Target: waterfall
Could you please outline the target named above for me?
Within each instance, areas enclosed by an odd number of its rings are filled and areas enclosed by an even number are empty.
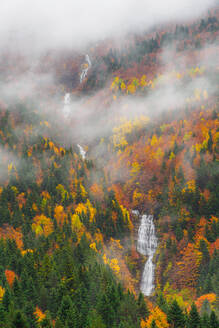
[[[82,70],[81,74],[80,75],[80,83],[82,83],[86,77],[89,69],[90,69],[91,65],[92,67],[91,61],[88,54],[86,54],[85,58],[86,64],[83,66],[85,66]]]
[[[64,97],[64,102],[63,113],[65,118],[67,118],[69,116],[70,112],[70,106],[71,100],[70,93],[66,93]]]
[[[133,210],[131,211],[133,215],[138,216],[140,215],[138,214],[140,214],[138,210]]]
[[[142,215],[141,222],[138,233],[137,249],[139,253],[143,255],[148,256],[148,260],[145,264],[142,276],[140,288],[143,294],[147,296],[149,296],[152,292],[154,288],[154,283],[153,285],[154,277],[154,271],[153,256],[156,250],[157,246],[157,239],[155,233],[155,227],[153,221],[153,216],[151,215],[144,215],[146,214]]]
[[[64,97],[64,103],[63,112],[66,119],[69,116],[70,112],[70,108],[71,100],[70,93],[66,93]],[[86,158],[86,152],[81,145],[77,144],[78,149],[79,147],[79,152],[83,160]]]
[[[71,93],[66,93],[64,97],[64,103],[65,105],[69,105],[71,101],[70,94]]]
[[[79,149],[80,155],[81,155],[83,160],[86,158],[86,152],[81,145],[77,144],[77,145]]]

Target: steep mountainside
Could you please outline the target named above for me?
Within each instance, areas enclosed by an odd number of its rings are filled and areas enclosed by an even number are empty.
[[[43,56],[32,73],[23,79],[28,64],[23,57],[6,55],[1,57],[0,74],[2,89],[0,103],[0,327],[111,328],[141,327],[154,328],[182,327],[217,328],[219,313],[219,116],[219,10],[214,10],[201,20],[182,25],[161,26],[149,34],[132,35],[120,45],[112,40],[104,41],[87,50],[88,55],[64,52]]]

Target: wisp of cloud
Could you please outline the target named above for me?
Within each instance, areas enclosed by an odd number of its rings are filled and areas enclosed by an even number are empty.
[[[196,18],[216,3],[216,0],[186,0],[182,1],[168,0],[164,1],[160,0],[148,1],[150,0],[109,0],[82,0],[78,1],[66,0],[40,0],[36,1],[26,0],[7,0],[2,3],[0,12],[1,26],[0,34],[2,47],[7,47],[12,49],[16,48],[23,52],[32,53],[37,53],[51,49],[62,47],[76,48],[85,47],[91,42],[95,42],[104,38],[127,34],[129,32],[147,30],[155,25],[173,21],[181,21]]]

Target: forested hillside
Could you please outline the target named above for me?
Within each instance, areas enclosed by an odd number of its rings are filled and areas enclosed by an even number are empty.
[[[33,83],[31,74],[24,82],[23,77],[28,66],[24,58],[5,53],[0,62],[0,77],[3,90],[0,94],[0,327],[5,328],[135,328],[218,328],[219,323],[219,82],[219,17],[217,8],[198,20],[182,24],[161,25],[148,33],[134,33],[121,44],[107,39],[87,49],[92,60],[84,63],[83,55],[77,52],[49,53],[41,57],[35,68],[38,80]],[[137,251],[138,228],[143,214],[153,215],[158,243],[153,259],[155,288],[150,296],[143,295],[139,289],[144,265],[147,257]],[[64,105],[62,100],[65,94],[69,95]],[[84,70],[84,78],[80,80],[80,72]],[[53,71],[52,79],[47,76]]]

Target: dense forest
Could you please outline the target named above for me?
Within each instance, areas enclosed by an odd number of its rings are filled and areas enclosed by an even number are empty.
[[[41,58],[40,69],[48,72],[53,68],[55,79],[43,90],[36,84],[37,97],[33,98],[19,90],[12,100],[5,93],[0,95],[0,327],[7,328],[219,328],[219,322],[219,91],[219,14],[216,8],[205,17],[187,24],[160,27],[148,34],[132,35],[123,48],[104,41],[92,49],[92,65],[83,81],[79,84],[79,70],[88,67],[80,55],[63,54],[58,56],[51,54]],[[140,290],[141,276],[146,257],[137,252],[136,245],[140,216],[145,213],[153,215],[158,241],[158,246],[153,260],[155,267],[154,290],[151,296],[144,296]],[[89,103],[91,109],[81,121],[70,116],[63,118],[61,101],[56,107],[51,99],[61,98],[68,91],[82,112]],[[4,64],[5,56],[0,62],[0,72],[1,84],[16,79],[15,71],[23,70],[25,65],[21,58],[15,58],[16,65]],[[83,157],[78,144],[83,127],[85,131],[82,142],[87,155]],[[91,134],[84,126],[94,114],[92,129],[99,132]],[[163,52],[168,54],[171,47],[172,61],[164,60]],[[170,95],[174,100],[164,104]],[[54,111],[52,115],[47,109],[52,107]],[[106,132],[99,126],[104,123]]]

